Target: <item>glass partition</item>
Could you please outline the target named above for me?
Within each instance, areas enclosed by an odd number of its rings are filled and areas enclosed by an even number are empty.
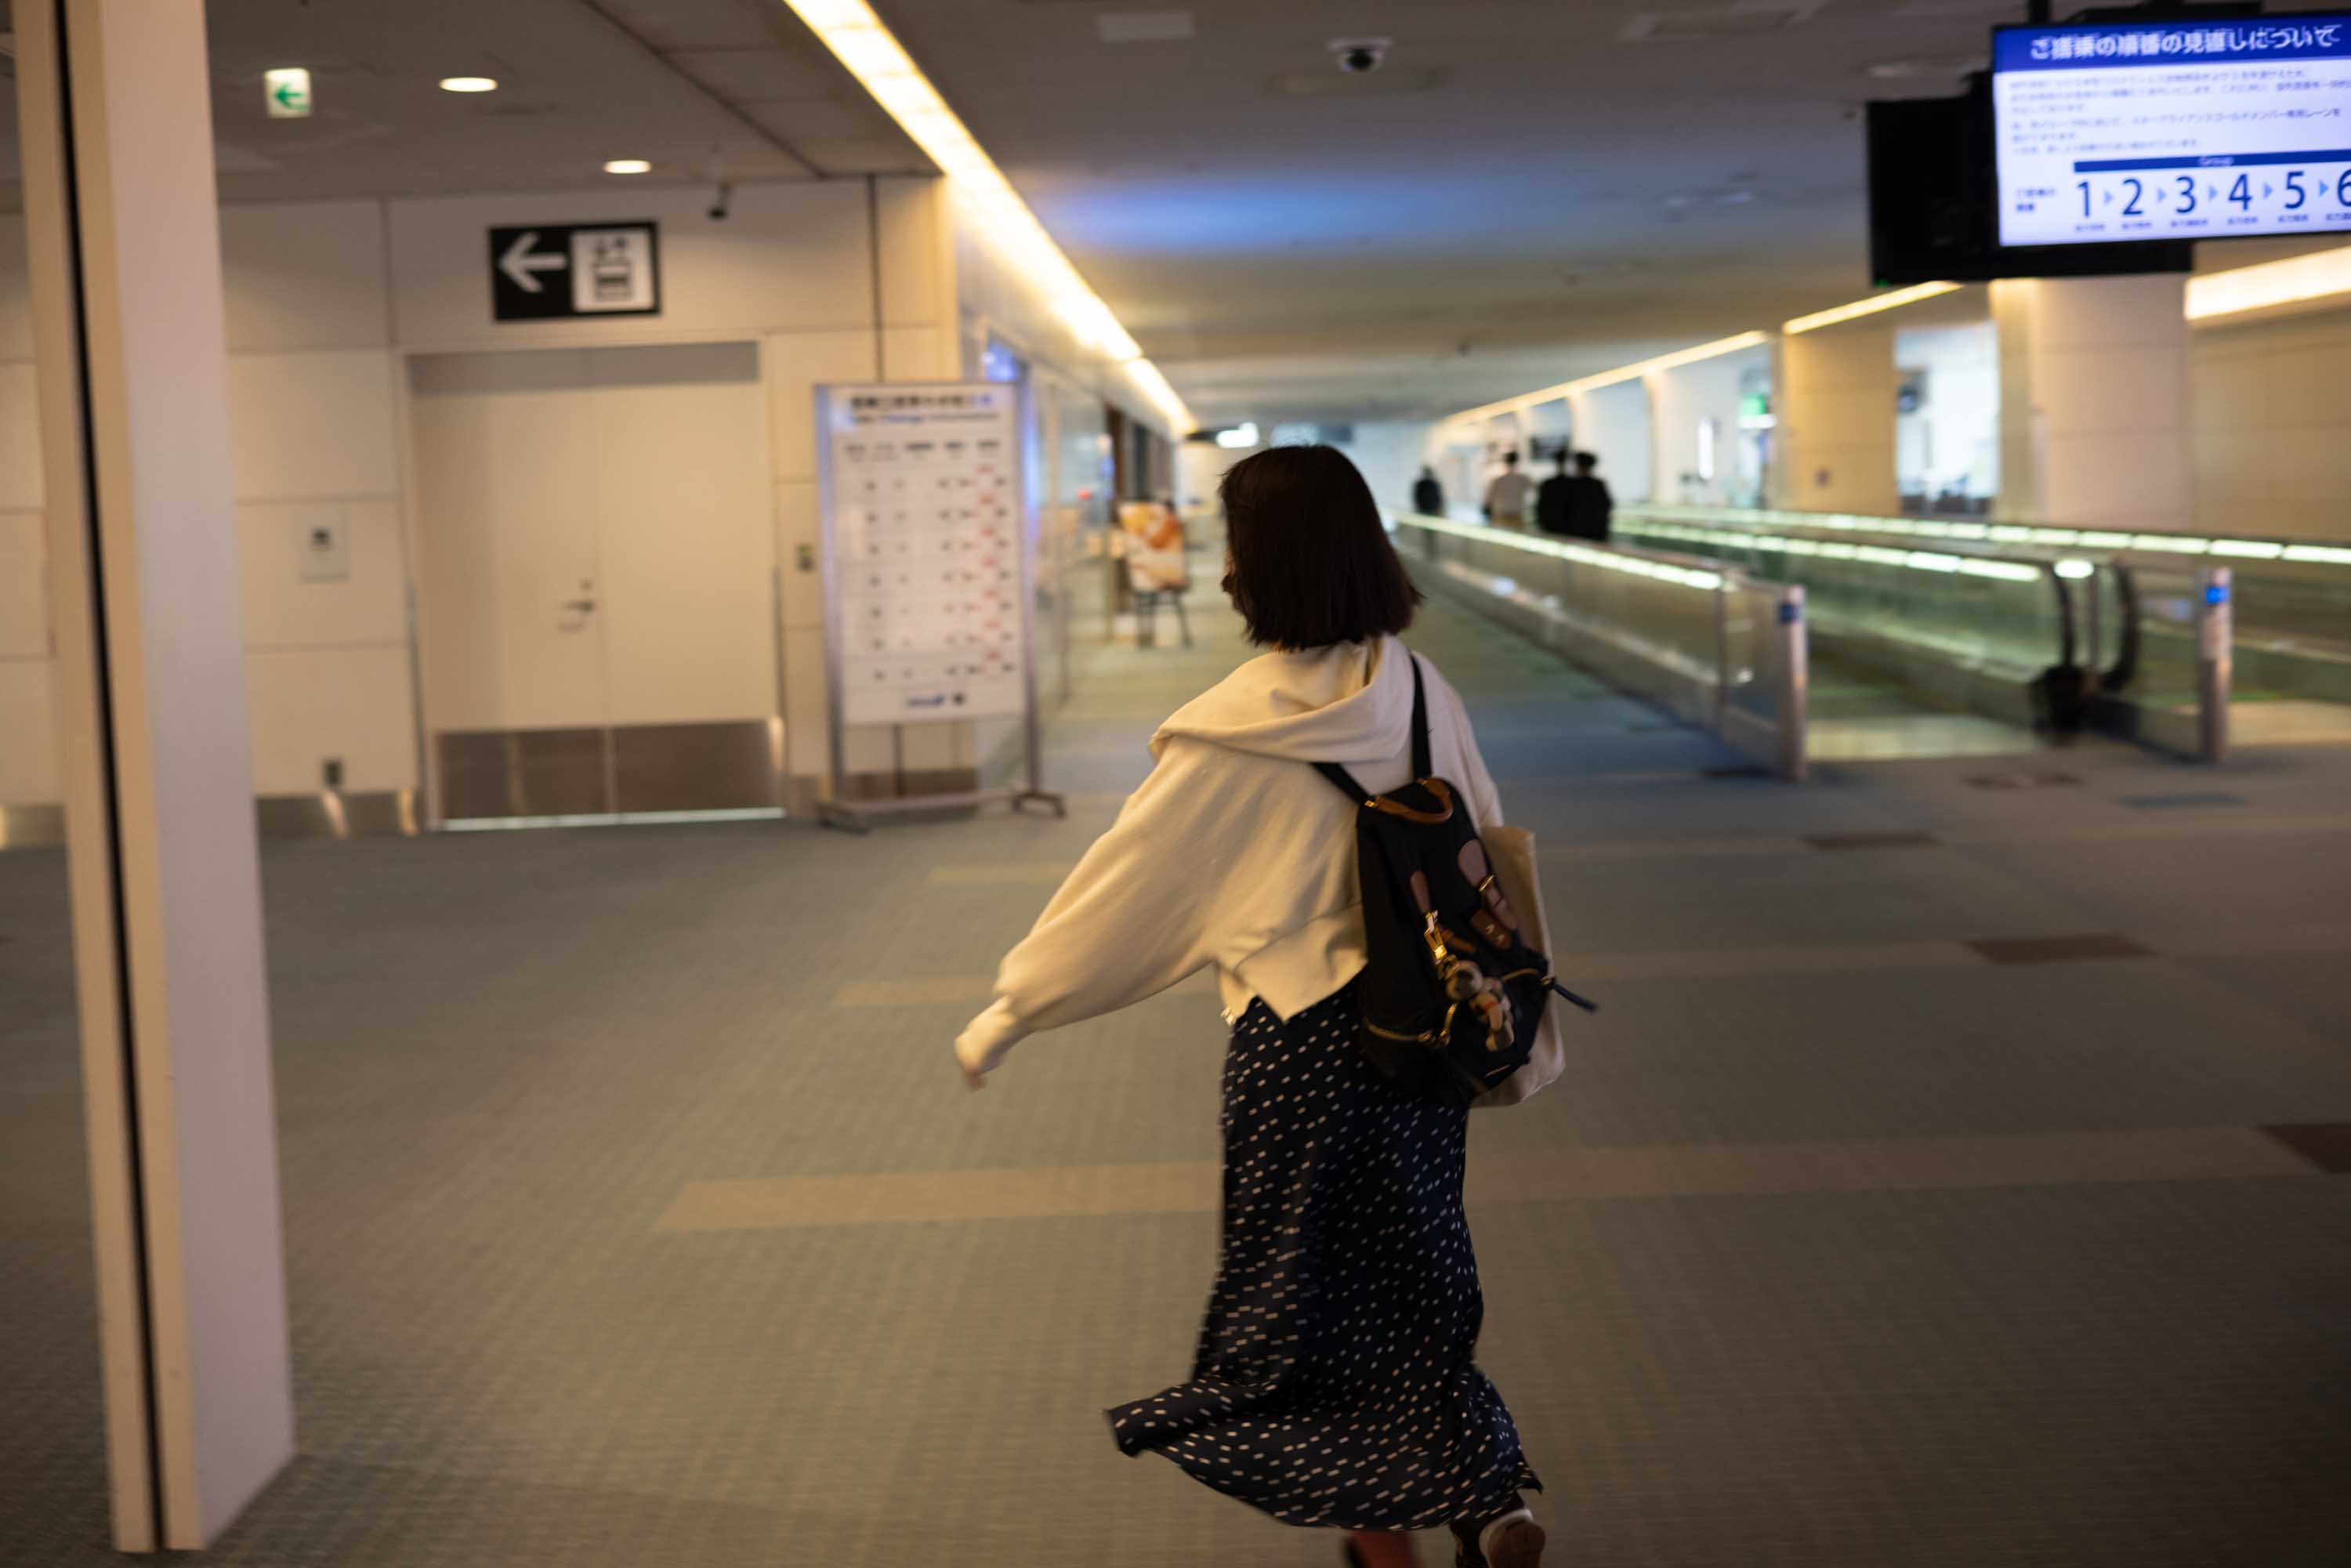
[[[2351,542],[2260,538],[2258,515],[2243,518],[2244,532],[2202,534],[2132,532],[2002,521],[1890,517],[1649,504],[1619,509],[1615,532],[1628,542],[1763,563],[1771,558],[1754,548],[1778,537],[1813,546],[1819,556],[1833,556],[1836,545],[1941,553],[1980,551],[2039,558],[2073,572],[2084,663],[2102,669],[2113,666],[2125,612],[2111,569],[2127,562],[2175,582],[2190,580],[2200,566],[2226,566],[2232,574],[2233,647],[2238,701],[2351,706]],[[2351,714],[2319,727],[2351,731]],[[1810,566],[1787,574],[1811,584]],[[2002,641],[2022,647],[2011,623]],[[1836,608],[1822,604],[1819,613],[1833,621]]]
[[[2195,568],[2169,564],[2128,563],[2105,573],[2112,581],[2117,612],[2123,618],[2115,657],[2106,675],[2110,699],[2120,706],[2122,727],[2137,737],[2170,750],[2190,755],[2199,749],[2199,573]]]
[[[1736,565],[1774,580],[1803,583],[1813,622],[1824,635],[1860,636],[1928,650],[1941,656],[2028,679],[2065,658],[2066,593],[2056,559],[1955,543],[1933,549],[1760,530],[1730,529],[1682,520],[1635,517],[1621,530],[1629,539],[1667,547]]]
[[[1459,565],[1495,593],[1625,643],[1690,681],[1709,684],[1718,681],[1721,652],[1718,614],[1709,591],[1719,585],[1720,574],[1705,563],[1583,549],[1521,535],[1492,535],[1470,527],[1449,531],[1416,528],[1425,555],[1437,566]]]
[[[1790,778],[1802,778],[1804,765],[1803,624],[1781,608],[1802,601],[1799,592],[1778,584],[1752,584],[1704,560],[1660,553],[1597,548],[1415,516],[1398,520],[1399,544],[1425,588],[1447,591],[1663,708],[1719,731],[1727,741]]]
[[[43,485],[26,297],[23,218],[0,215],[0,450],[23,459],[0,468],[0,1485],[1,1535],[28,1549],[53,1542],[58,1553],[99,1552],[108,1542],[107,1478],[88,1158],[68,883]],[[0,114],[13,126],[15,110],[0,82]]]
[[[1726,665],[1724,700],[1728,706],[1764,722],[1777,722],[1785,716],[1792,671],[1785,652],[1786,638],[1781,618],[1783,588],[1734,579],[1725,591],[1729,600],[1724,619]]]

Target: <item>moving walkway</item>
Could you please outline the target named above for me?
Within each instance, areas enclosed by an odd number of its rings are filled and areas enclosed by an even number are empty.
[[[2085,546],[2078,530],[1639,506],[1619,511],[1614,543],[1605,547],[1410,514],[1395,519],[1405,554],[1432,567],[1422,577],[1676,713],[1706,723],[1785,777],[1800,778],[1813,760],[2025,750],[2085,731],[2108,733],[2193,758],[2218,760],[2230,746],[2234,669],[2241,658],[2259,659],[2263,697],[2351,717],[2336,643],[2351,598],[2351,572],[2282,541],[2274,557],[2154,549],[2129,537]],[[2237,573],[2245,560],[2260,561],[2260,600],[2270,623],[2250,639],[2231,630]]]

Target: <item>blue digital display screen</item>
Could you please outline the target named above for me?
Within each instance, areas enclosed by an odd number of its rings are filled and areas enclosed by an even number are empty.
[[[2300,14],[2274,17],[1996,29],[1993,35],[1993,115],[2001,244],[2022,246],[2351,232],[2351,15]]]

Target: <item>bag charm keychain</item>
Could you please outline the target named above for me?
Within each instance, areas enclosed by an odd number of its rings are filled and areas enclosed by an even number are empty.
[[[1426,911],[1425,936],[1449,1000],[1469,1005],[1486,1027],[1488,1051],[1508,1051],[1516,1040],[1516,1025],[1501,982],[1489,977],[1471,959],[1456,956],[1434,910]]]

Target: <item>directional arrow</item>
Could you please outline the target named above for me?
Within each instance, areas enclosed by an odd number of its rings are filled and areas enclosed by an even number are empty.
[[[2104,194],[2104,204],[2110,205],[2114,204],[2116,198],[2114,192],[2110,190]]]
[[[2265,181],[2262,190],[2264,200],[2274,193],[2274,187]]]
[[[273,95],[277,102],[282,106],[290,109],[299,102],[302,95],[291,81],[280,83],[276,89]]]
[[[544,286],[534,274],[546,271],[565,270],[569,265],[568,256],[558,254],[533,254],[532,247],[538,237],[538,231],[525,231],[501,256],[497,264],[500,270],[517,287],[528,294],[544,292]]]

